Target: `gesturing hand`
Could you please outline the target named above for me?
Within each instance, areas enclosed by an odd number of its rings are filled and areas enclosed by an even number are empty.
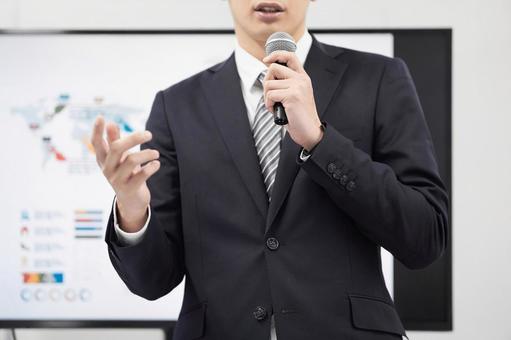
[[[150,149],[134,152],[128,152],[131,148],[151,140],[152,136],[150,131],[143,131],[135,132],[121,139],[119,129],[115,123],[106,123],[107,141],[103,138],[105,123],[103,116],[98,116],[95,121],[91,139],[92,144],[95,150],[97,162],[106,178],[116,193],[118,210],[120,214],[120,223],[127,232],[134,232],[143,225],[146,218],[148,204],[150,203],[150,193],[146,183],[147,179],[159,169],[160,164],[158,160],[159,154],[157,150]]]
[[[298,144],[302,146],[307,150],[311,150],[322,138],[323,132],[320,127],[321,122],[318,116],[313,94],[312,82],[295,53],[284,51],[275,51],[262,60],[269,68],[263,83],[266,107],[273,112],[273,105],[277,102],[281,102],[285,109],[289,124],[284,125],[291,138]],[[277,62],[286,63],[288,67],[275,63]]]

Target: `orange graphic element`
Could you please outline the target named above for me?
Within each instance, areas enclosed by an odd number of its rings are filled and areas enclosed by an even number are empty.
[[[23,273],[23,282],[26,283],[40,283],[41,281],[40,275],[37,273]]]
[[[89,151],[93,154],[95,154],[95,150],[91,142],[90,141],[90,137],[88,136],[84,136],[82,140],[82,141]]]

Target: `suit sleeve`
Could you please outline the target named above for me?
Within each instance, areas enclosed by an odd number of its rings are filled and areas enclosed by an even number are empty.
[[[358,229],[375,243],[385,248],[410,269],[424,268],[441,256],[447,246],[448,238],[448,198],[444,184],[440,178],[430,131],[427,126],[414,84],[406,64],[399,57],[387,61],[380,81],[374,121],[374,145],[372,157],[365,152],[354,146],[353,142],[327,122],[323,122],[326,126],[323,137],[307,162],[298,162],[314,181],[323,187],[338,207],[351,217]]]
[[[105,239],[108,246],[110,260],[119,275],[126,285],[133,293],[149,300],[154,300],[167,294],[181,282],[184,276],[184,263],[178,166],[176,153],[164,106],[163,94],[160,90],[155,97],[149,117],[146,124],[146,129],[151,131],[153,138],[140,146],[141,151],[147,148],[159,150],[160,169],[148,179],[147,184],[151,194],[151,201],[149,207],[151,217],[143,236],[139,242],[132,244],[126,244],[121,241],[115,231],[113,209],[110,214]]]

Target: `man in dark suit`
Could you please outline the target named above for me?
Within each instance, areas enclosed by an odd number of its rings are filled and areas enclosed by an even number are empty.
[[[137,132],[122,139],[115,124],[107,124],[107,142],[102,137],[105,123],[101,117],[96,120],[92,141],[97,152],[97,160],[116,193],[106,235],[111,262],[131,292],[152,301],[168,293],[186,277],[184,299],[174,334],[175,340],[202,339],[296,340],[301,339],[400,339],[406,335],[383,279],[379,246],[384,247],[409,268],[424,268],[441,256],[448,242],[448,197],[438,171],[433,145],[410,73],[402,60],[319,43],[305,28],[306,0],[261,2],[242,0],[230,2],[238,45],[229,59],[157,93],[145,128],[151,132]],[[272,31],[288,31],[298,43],[297,53],[277,52],[264,59],[264,42]],[[284,128],[273,124],[272,109],[274,102],[283,102],[289,122]],[[130,148],[140,144],[142,151],[129,153]],[[274,62],[287,62],[287,68]]]

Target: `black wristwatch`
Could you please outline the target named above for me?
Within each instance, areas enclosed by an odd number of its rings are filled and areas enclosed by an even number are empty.
[[[310,151],[303,148],[303,156],[309,156],[313,151],[319,143],[319,141]],[[322,120],[320,127],[320,129],[324,132],[326,127],[326,123],[323,121]]]

